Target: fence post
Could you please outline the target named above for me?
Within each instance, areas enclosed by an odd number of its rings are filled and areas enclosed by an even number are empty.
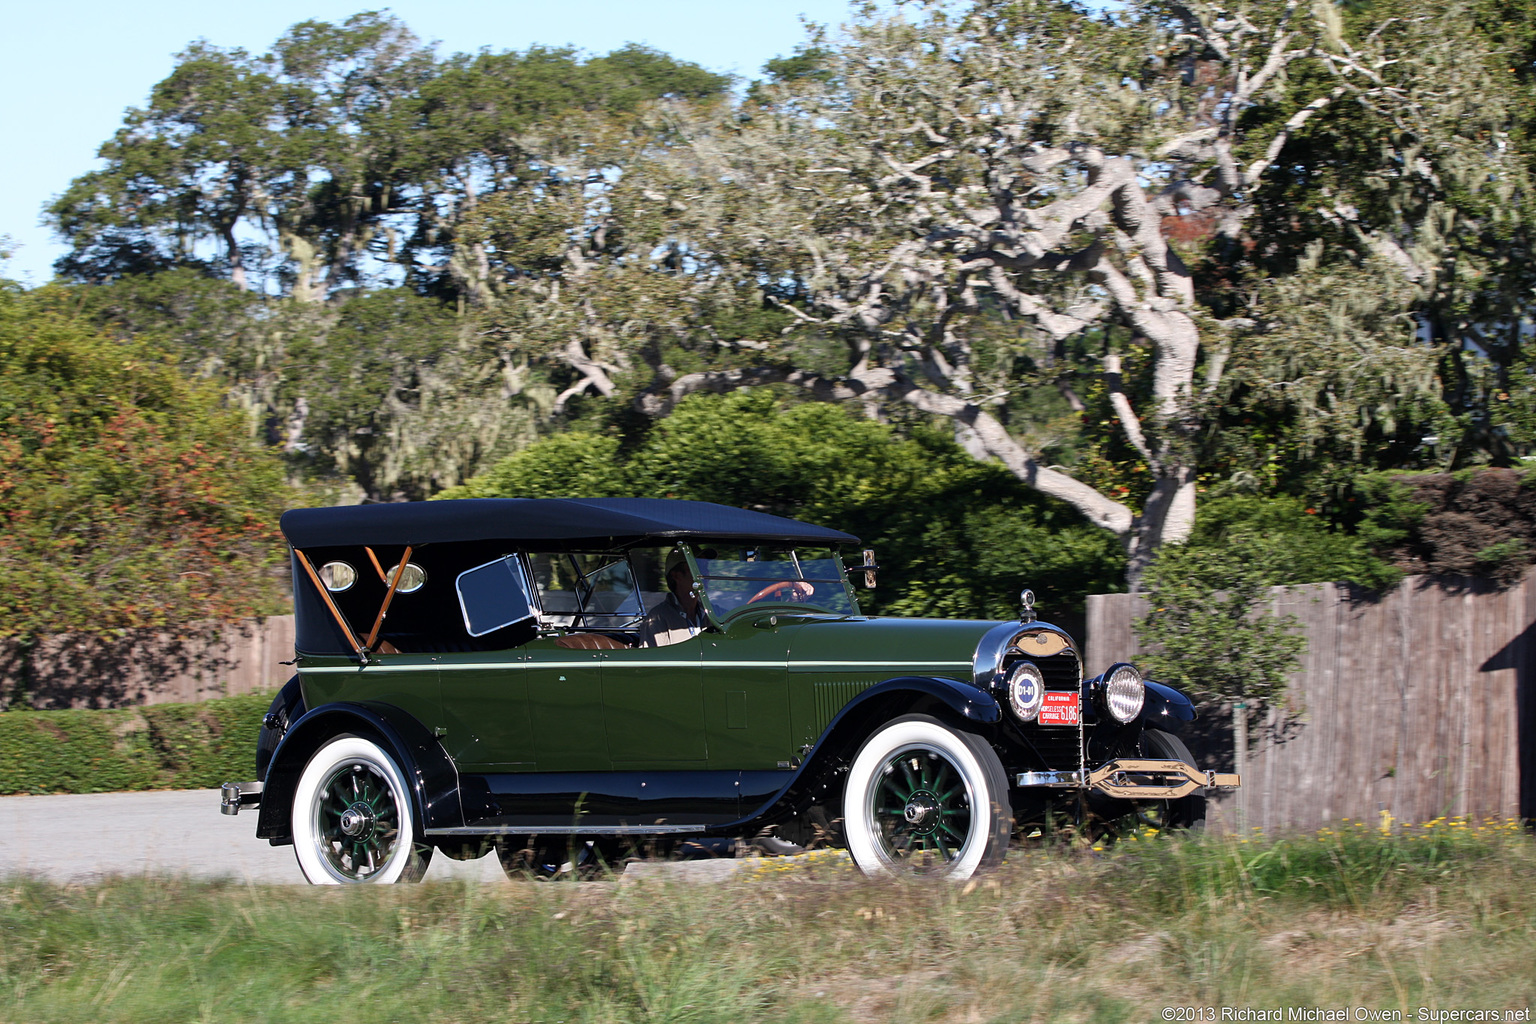
[[[1245,700],[1239,699],[1232,706],[1234,734],[1234,770],[1245,784],[1248,741],[1247,706]],[[1235,793],[1236,827],[1239,834],[1246,834],[1248,826],[1247,787],[1241,784]]]

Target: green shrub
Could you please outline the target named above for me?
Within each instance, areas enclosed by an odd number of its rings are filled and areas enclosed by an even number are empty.
[[[261,720],[271,701],[271,693],[256,693],[191,704],[166,704],[127,709],[42,711],[16,710],[0,713],[0,795],[84,793],[138,790],[212,788],[224,782],[253,778],[255,743]]]

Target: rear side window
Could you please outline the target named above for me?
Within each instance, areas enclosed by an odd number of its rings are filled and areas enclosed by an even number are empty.
[[[602,553],[558,552],[528,554],[528,562],[546,624],[568,628],[621,629],[631,627],[646,613],[628,559],[622,554]]]
[[[515,555],[510,555],[465,571],[457,577],[456,587],[466,629],[470,636],[477,637],[534,619],[535,615],[521,565]]]

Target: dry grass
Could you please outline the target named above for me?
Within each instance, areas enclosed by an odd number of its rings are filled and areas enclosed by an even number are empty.
[[[1361,1007],[1416,1016],[1419,1007],[1522,1009],[1536,1000],[1536,910],[1533,841],[1513,826],[1439,822],[1413,828],[1352,825],[1314,835],[1264,839],[1165,840],[1145,835],[1101,853],[1072,848],[1018,850],[1002,870],[960,886],[869,881],[832,855],[764,867],[725,884],[702,886],[663,881],[423,886],[344,891],[127,878],[89,887],[63,887],[19,880],[0,886],[0,1018],[6,1020],[399,1021],[1161,1021],[1164,1007]]]

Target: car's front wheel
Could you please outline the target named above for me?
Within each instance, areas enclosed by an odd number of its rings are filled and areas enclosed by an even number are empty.
[[[982,738],[927,716],[913,715],[889,722],[867,739],[852,762],[844,794],[844,829],[849,851],[856,865],[867,874],[928,874],[959,880],[1003,860],[1012,825],[1006,774],[996,753]]]
[[[1188,795],[1172,800],[1137,802],[1135,812],[1138,823],[1159,829],[1201,831],[1206,826],[1206,798],[1202,789]],[[1158,729],[1147,728],[1141,735],[1138,752],[1142,757],[1181,761],[1194,767],[1195,761],[1188,748],[1178,736]]]
[[[433,850],[419,841],[408,789],[403,773],[390,755],[370,739],[348,735],[331,740],[311,757],[299,780],[292,807],[292,827],[296,857],[304,876],[313,884],[382,883],[421,880]]]

